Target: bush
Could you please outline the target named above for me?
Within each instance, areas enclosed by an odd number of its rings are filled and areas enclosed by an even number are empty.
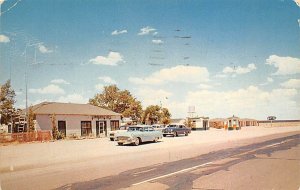
[[[229,128],[228,126],[228,130],[233,130],[234,129],[231,125]]]

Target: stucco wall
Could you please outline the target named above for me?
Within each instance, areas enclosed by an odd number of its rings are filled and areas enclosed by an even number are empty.
[[[56,119],[56,125],[58,125],[58,121],[61,120],[66,121],[66,135],[69,136],[72,134],[76,134],[77,136],[81,136],[81,121],[91,121],[92,123],[92,132],[93,136],[96,136],[96,121],[98,121],[98,119],[94,118],[91,117],[93,116],[75,115],[55,115]],[[52,123],[51,116],[53,115],[36,115],[36,118],[37,128],[40,128],[42,130],[51,130],[52,128]],[[107,130],[108,132],[111,130],[110,123],[111,120],[118,120],[120,124],[120,116],[115,116],[110,119],[99,119],[100,123],[102,121],[106,121],[107,126]],[[105,136],[105,134],[104,134],[100,136]]]
[[[272,124],[270,123],[259,123],[259,126],[266,127],[289,127],[296,126],[300,126],[300,122],[273,122]]]

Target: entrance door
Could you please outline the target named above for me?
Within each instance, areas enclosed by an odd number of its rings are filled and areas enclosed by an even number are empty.
[[[96,121],[96,136],[98,137],[103,136],[104,133],[106,137],[106,126],[105,126],[103,121]]]
[[[58,131],[62,134],[63,134],[64,137],[66,137],[66,121],[58,121]]]

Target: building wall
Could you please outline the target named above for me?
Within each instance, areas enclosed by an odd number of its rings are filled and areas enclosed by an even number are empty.
[[[294,121],[274,121],[273,120],[272,125],[270,121],[259,121],[258,124],[259,122],[258,126],[265,127],[285,127],[300,126],[300,121],[298,120]]]
[[[96,137],[96,121],[106,121],[107,127],[107,132],[111,131],[110,120],[115,120],[119,121],[119,125],[121,123],[120,116],[114,116],[110,118],[112,119],[101,119],[93,118],[92,116],[78,115],[55,115],[56,119],[56,126],[58,126],[58,122],[59,120],[66,121],[66,136],[74,135],[81,136],[81,121],[91,121],[92,127],[92,135]],[[52,130],[52,118],[51,120],[52,115],[36,115],[36,124],[37,129],[46,130]],[[105,136],[105,133],[100,136]]]

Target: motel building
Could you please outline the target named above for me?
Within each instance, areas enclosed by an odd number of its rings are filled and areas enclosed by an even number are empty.
[[[258,126],[258,121],[254,119],[244,118],[242,118],[242,119],[238,117],[233,115],[232,117],[224,118],[220,118],[210,119],[209,122],[210,126],[214,128],[221,129],[221,128],[228,129],[241,129],[242,127],[253,126]]]
[[[53,122],[55,122],[59,132],[63,134],[66,137],[70,136],[85,137],[106,137],[109,131],[120,129],[119,128],[121,120],[121,114],[116,113],[112,111],[88,104],[61,103],[53,102],[44,102],[39,104],[32,106],[32,110],[35,116],[35,126],[36,130],[52,130]]]
[[[187,121],[191,123],[191,126],[192,130],[209,130],[209,117],[189,117],[188,116]]]

